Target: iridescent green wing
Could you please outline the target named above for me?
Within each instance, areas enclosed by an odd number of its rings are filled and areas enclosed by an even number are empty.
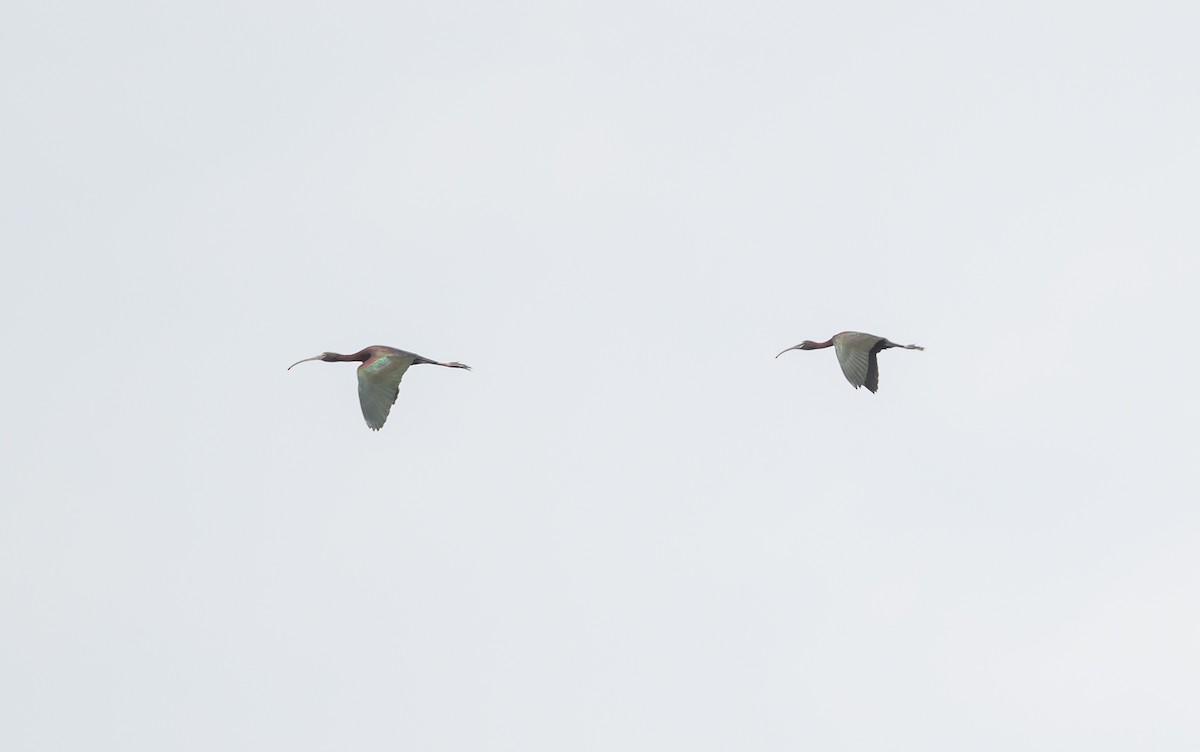
[[[373,430],[379,430],[385,423],[398,394],[399,382],[415,358],[409,354],[398,354],[388,353],[373,357],[364,363],[357,369],[359,385],[359,395],[362,412],[368,426]]]
[[[834,347],[841,367],[846,378],[856,389],[867,383],[872,358],[869,343],[865,349],[862,342],[856,339],[850,339],[849,341],[835,340]]]

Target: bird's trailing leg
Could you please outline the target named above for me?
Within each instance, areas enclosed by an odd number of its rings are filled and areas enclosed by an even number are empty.
[[[892,348],[909,349],[922,351],[926,348],[914,344],[902,345],[892,342],[889,340],[882,340],[876,347],[875,352]]]
[[[459,368],[468,370],[472,370],[470,366],[457,362],[447,362],[449,363],[435,361],[421,356],[417,356],[414,361],[414,365],[419,364],[430,364],[453,368]]]

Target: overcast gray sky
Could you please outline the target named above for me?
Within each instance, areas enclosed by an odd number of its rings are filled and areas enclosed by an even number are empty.
[[[5,750],[1015,750],[1196,750],[1200,739],[1200,566],[1195,395],[1200,151],[1200,9],[1187,2],[798,2],[54,3],[13,1],[0,14],[0,306],[5,332],[0,533],[0,743]],[[287,364],[326,350],[351,352],[376,343],[473,365],[474,372],[414,367],[383,432],[368,431],[358,408],[353,364]],[[831,351],[774,353],[851,328],[928,348],[884,352],[878,395],[848,386]]]

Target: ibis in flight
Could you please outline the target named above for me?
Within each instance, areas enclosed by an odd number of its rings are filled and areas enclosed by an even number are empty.
[[[846,331],[835,335],[827,341],[818,343],[807,340],[778,354],[776,358],[791,350],[812,350],[833,347],[845,377],[857,389],[864,386],[873,393],[877,392],[879,374],[878,370],[877,355],[882,350],[893,348],[924,350],[924,348],[916,345],[899,345],[879,336],[857,332]]]
[[[385,346],[370,346],[350,355],[327,352],[299,361],[289,366],[288,371],[299,363],[317,360],[327,362],[362,362],[357,370],[360,402],[363,415],[369,428],[376,431],[382,428],[398,395],[399,383],[410,365],[431,364],[452,368],[471,369],[467,365],[456,362],[438,362],[407,351]]]

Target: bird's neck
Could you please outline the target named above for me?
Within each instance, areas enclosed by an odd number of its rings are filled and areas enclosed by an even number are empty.
[[[331,353],[327,360],[329,362],[365,362],[370,358],[372,353],[368,348],[355,353],[347,354]]]
[[[822,349],[830,347],[833,345],[833,337],[831,339],[821,343],[813,343],[808,349]]]

